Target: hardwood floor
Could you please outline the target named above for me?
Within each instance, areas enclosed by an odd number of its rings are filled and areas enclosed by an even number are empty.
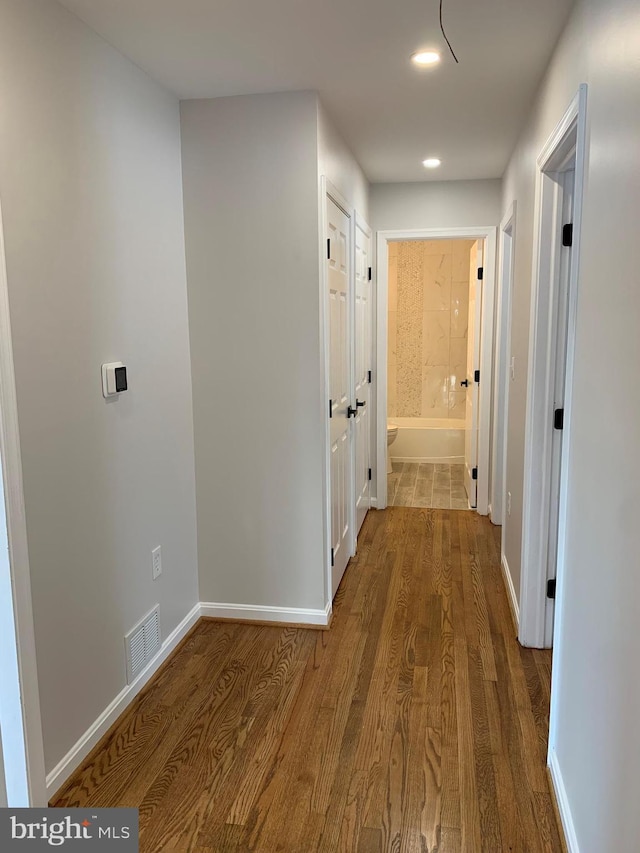
[[[545,769],[551,653],[520,648],[517,643],[499,566],[499,530],[472,512],[397,507],[369,514],[362,529],[358,557],[352,560],[336,598],[333,623],[329,632],[201,621],[173,657],[58,795],[53,806],[135,806],[140,808],[141,852],[190,851],[289,853],[421,853],[562,851]]]

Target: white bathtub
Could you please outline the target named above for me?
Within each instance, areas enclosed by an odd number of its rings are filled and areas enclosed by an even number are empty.
[[[401,462],[429,462],[459,464],[464,463],[465,439],[465,420],[433,418],[412,418],[392,417],[387,422],[398,426],[398,436],[389,449],[392,461]]]

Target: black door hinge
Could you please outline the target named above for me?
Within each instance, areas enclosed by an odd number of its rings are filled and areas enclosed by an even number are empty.
[[[372,477],[372,469],[370,468],[368,468],[368,480],[371,481]]]
[[[368,280],[371,281],[372,279],[372,267],[368,267]]]
[[[332,418],[332,399],[329,399],[329,418]]]
[[[478,280],[483,280],[483,275],[484,271],[483,267],[479,267],[477,273]]]
[[[475,383],[479,384],[480,380],[480,370],[475,370],[474,373],[474,379]]]
[[[571,247],[573,242],[573,226],[572,222],[567,224],[563,225],[562,234],[562,245],[565,247]]]
[[[368,380],[368,384],[371,384],[372,382],[372,371],[370,370],[369,369],[367,374]]]
[[[552,599],[556,599],[556,579],[551,579],[547,581],[547,590],[546,594],[547,598]]]
[[[563,430],[564,422],[564,408],[559,408],[554,411],[554,430]]]
[[[334,550],[335,549],[331,548],[331,565],[333,568],[335,564],[334,559]]]
[[[331,241],[329,237],[327,240],[327,259],[330,259],[331,257]]]
[[[473,480],[477,480],[478,478],[478,468],[476,467],[475,466],[472,470],[472,478]]]

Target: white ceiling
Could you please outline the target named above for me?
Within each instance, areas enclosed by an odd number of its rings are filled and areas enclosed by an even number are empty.
[[[183,99],[302,89],[317,89],[327,109],[372,182],[489,178],[501,176],[535,91],[573,0],[444,0],[445,27],[461,64],[455,65],[439,32],[437,0],[163,0],[60,0],[68,8],[143,69]],[[438,47],[444,60],[433,70],[416,70],[409,61],[410,54],[421,47]],[[444,165],[429,172],[420,163],[427,156],[440,156]]]

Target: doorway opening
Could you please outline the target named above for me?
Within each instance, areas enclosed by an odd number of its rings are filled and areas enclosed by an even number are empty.
[[[489,452],[492,363],[495,233],[494,227],[403,232],[379,232],[377,268],[377,507],[382,508],[389,505],[457,509],[475,509],[481,514],[488,514]]]

